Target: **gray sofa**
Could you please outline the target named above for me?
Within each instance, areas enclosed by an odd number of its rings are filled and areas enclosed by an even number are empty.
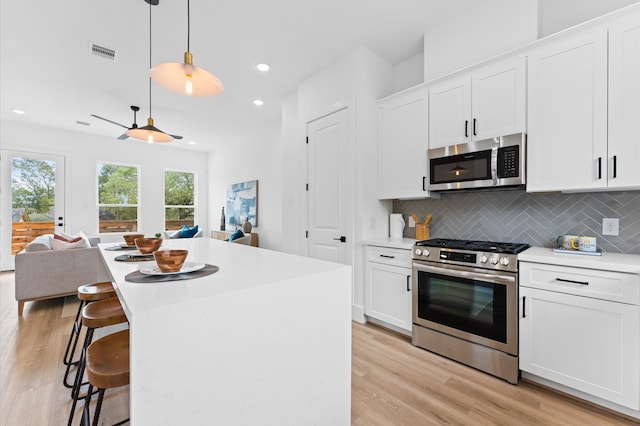
[[[15,298],[18,302],[18,315],[22,315],[25,301],[30,301],[55,298],[75,294],[79,285],[110,280],[96,246],[100,241],[99,237],[88,238],[92,248],[79,248],[63,250],[52,250],[48,242],[48,236],[41,236],[32,241],[25,249],[17,254],[15,258]]]

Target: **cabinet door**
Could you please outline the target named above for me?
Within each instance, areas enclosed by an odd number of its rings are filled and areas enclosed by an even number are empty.
[[[520,286],[519,361],[521,370],[609,401],[637,410],[640,404],[640,373],[638,360],[640,356],[640,338],[637,331],[640,318],[637,306],[528,288]]]
[[[428,147],[427,130],[428,125],[427,102],[427,90],[423,89],[384,101],[379,103],[379,162],[380,166],[379,181],[379,199],[388,199],[425,198],[428,194],[425,181],[428,169],[427,152]]]
[[[467,142],[471,140],[471,80],[469,76],[464,78],[446,82],[432,87],[429,91],[429,148],[443,147]]]
[[[365,313],[369,316],[411,332],[412,325],[411,304],[411,269],[372,262],[367,262],[367,281]]]
[[[609,162],[608,183],[610,188],[623,189],[640,189],[640,183],[640,68],[640,17],[637,12],[632,16],[610,27],[609,32],[609,133],[608,148]]]
[[[522,57],[509,61],[497,63],[473,73],[472,78],[472,85],[471,107],[472,114],[471,133],[473,139],[478,140],[525,132],[526,90],[525,69],[526,59]]]
[[[607,29],[597,29],[576,37],[553,43],[533,51],[528,58],[528,174],[527,191],[549,191],[597,189],[606,187],[607,157]]]

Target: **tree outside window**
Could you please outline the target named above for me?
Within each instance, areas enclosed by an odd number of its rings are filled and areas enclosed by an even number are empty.
[[[195,204],[195,174],[190,172],[172,171],[165,171],[164,176],[165,217],[165,230],[173,230],[182,228],[185,225],[192,227],[195,222],[196,211]]]
[[[128,166],[104,163],[99,163],[97,168],[98,172],[98,194],[99,228],[100,233],[119,232],[129,232],[138,230],[138,204],[139,182],[139,170],[137,166]]]

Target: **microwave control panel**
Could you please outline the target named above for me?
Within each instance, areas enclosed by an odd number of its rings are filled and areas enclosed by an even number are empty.
[[[519,176],[519,167],[520,155],[519,150],[521,148],[517,145],[505,147],[498,149],[498,157],[497,172],[499,178],[511,178]]]

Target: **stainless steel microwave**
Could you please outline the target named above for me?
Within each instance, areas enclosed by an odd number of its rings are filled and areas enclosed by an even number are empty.
[[[525,159],[526,147],[526,134],[519,133],[510,135],[428,150],[428,156],[430,167],[430,174],[428,187],[429,191],[445,191],[462,189],[483,188],[515,187],[524,186],[526,182],[526,163]]]

